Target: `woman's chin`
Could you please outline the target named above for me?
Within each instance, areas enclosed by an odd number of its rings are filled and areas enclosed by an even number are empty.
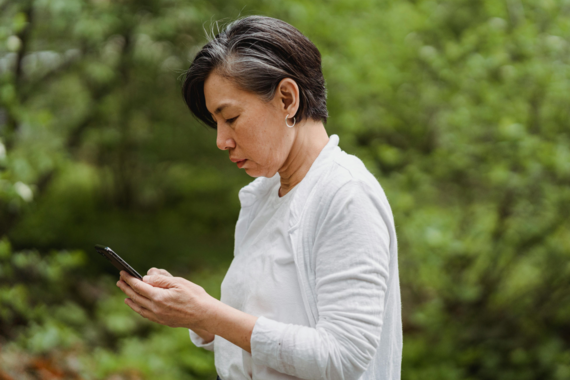
[[[255,178],[260,177],[268,177],[266,171],[261,170],[258,168],[244,168],[245,172],[251,177]]]
[[[256,178],[264,175],[262,174],[264,173],[258,172],[260,171],[253,168],[244,168],[243,170],[251,177]]]

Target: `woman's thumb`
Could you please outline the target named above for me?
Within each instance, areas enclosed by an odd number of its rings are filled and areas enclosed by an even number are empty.
[[[143,277],[143,281],[155,287],[165,288],[169,288],[173,287],[174,278],[168,276],[157,274],[153,275],[147,275]]]

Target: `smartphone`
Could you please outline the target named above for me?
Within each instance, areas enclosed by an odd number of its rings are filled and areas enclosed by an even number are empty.
[[[110,248],[102,245],[95,245],[95,249],[103,256],[113,264],[119,271],[124,270],[133,276],[142,280],[142,276],[125,261],[117,254]]]

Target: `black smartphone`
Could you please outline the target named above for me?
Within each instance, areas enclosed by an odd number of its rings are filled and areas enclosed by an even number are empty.
[[[119,271],[124,270],[133,276],[142,280],[142,276],[125,261],[117,254],[110,248],[102,245],[95,245],[95,249],[103,256],[113,264]]]

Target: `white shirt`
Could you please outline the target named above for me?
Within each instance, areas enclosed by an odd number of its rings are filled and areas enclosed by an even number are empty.
[[[253,329],[251,340],[251,355],[238,348],[231,351],[227,348],[230,343],[217,336],[212,342],[205,344],[198,335],[190,330],[190,337],[196,345],[214,351],[218,371],[236,371],[219,374],[222,380],[271,378],[393,380],[400,379],[402,345],[401,309],[397,255],[397,242],[391,209],[381,186],[359,159],[340,150],[338,136],[332,135],[303,180],[294,188],[295,192],[286,194],[281,203],[288,202],[288,218],[279,217],[285,225],[269,227],[272,232],[280,231],[280,250],[289,247],[296,269],[298,285],[290,284],[288,291],[301,293],[294,310],[280,311],[271,299],[263,299],[263,290],[252,290],[258,283],[259,279],[244,272],[240,279],[230,280],[250,290],[241,294],[256,294],[254,298],[241,298],[241,309],[259,317]],[[242,247],[255,247],[254,238],[262,237],[263,220],[271,217],[272,212],[266,209],[271,192],[280,181],[279,175],[269,178],[259,177],[240,191],[241,210],[236,227],[235,262],[239,256],[250,253]],[[260,272],[265,273],[271,268],[283,270],[282,277],[293,267],[266,263]],[[294,322],[287,319],[305,313],[306,321]],[[239,276],[231,264],[228,274]],[[226,353],[232,357],[228,365],[224,362]],[[289,243],[282,237],[286,228]],[[225,298],[224,283],[222,289],[222,303]],[[266,377],[279,376],[277,372],[291,377]],[[273,216],[285,211],[276,210]],[[232,297],[239,297],[238,291]]]
[[[310,326],[305,312],[299,312],[304,308],[296,271],[293,253],[288,233],[289,204],[295,191],[295,187],[281,198],[278,194],[280,183],[276,183],[260,200],[259,211],[246,233],[241,245],[235,248],[235,256],[221,286],[221,302],[252,315],[261,315],[283,322]],[[251,354],[221,337],[216,337],[215,347],[215,360],[217,372],[222,379],[250,379],[254,378],[271,380],[295,378],[263,365],[253,363]]]

